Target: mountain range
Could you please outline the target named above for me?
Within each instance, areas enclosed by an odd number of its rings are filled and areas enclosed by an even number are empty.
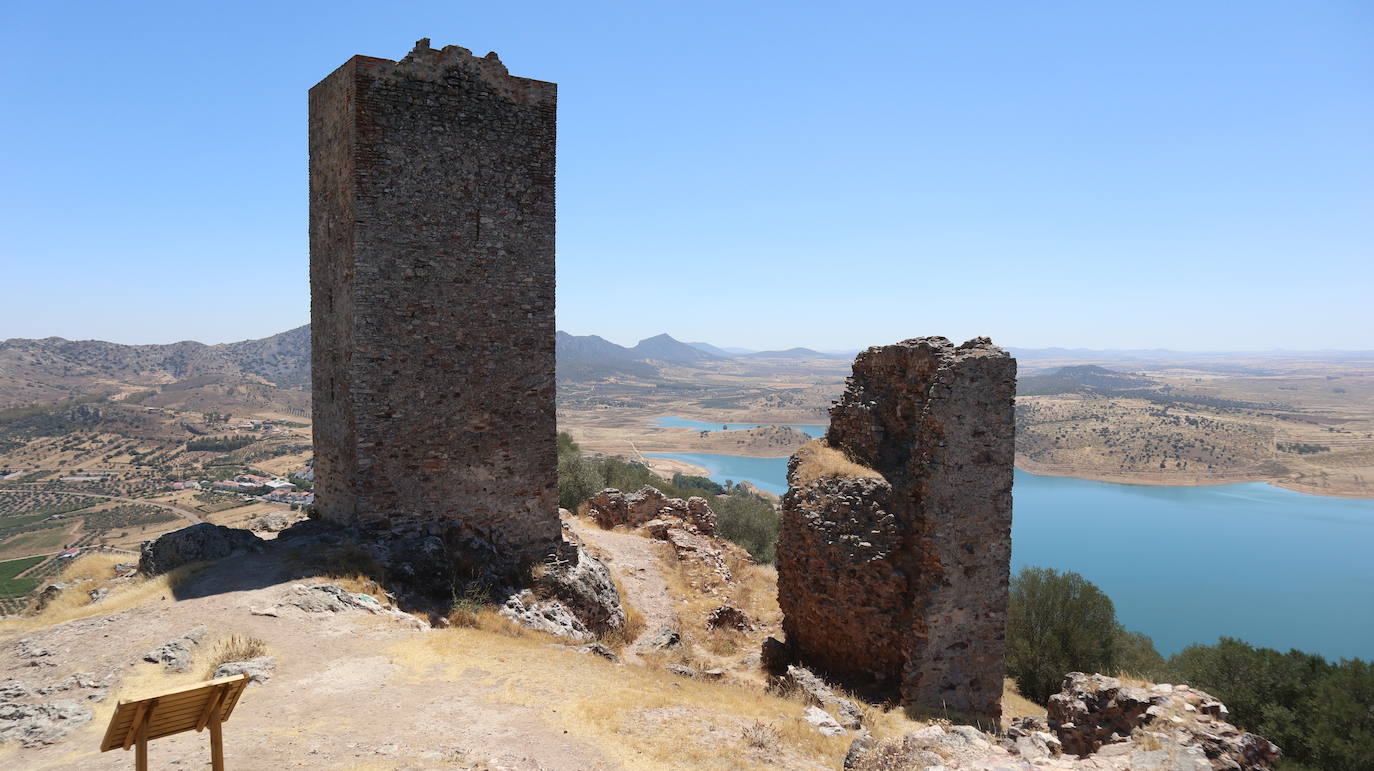
[[[214,345],[188,341],[159,345],[128,345],[91,340],[75,341],[54,337],[39,339],[14,338],[0,342],[0,408],[99,394],[111,394],[143,386],[230,387],[247,382],[300,391],[308,390],[310,381],[310,328],[307,324],[266,338]],[[762,351],[722,347],[703,342],[685,343],[665,333],[641,340],[633,347],[622,346],[595,335],[573,335],[559,331],[556,340],[557,377],[563,381],[587,381],[618,377],[647,380],[661,379],[664,367],[785,367],[792,363],[850,360],[855,352],[822,352],[807,348]],[[1069,390],[1115,391],[1149,386],[1126,374],[1095,367],[1073,367],[1054,373],[1054,360],[1112,361],[1122,363],[1165,360],[1188,361],[1212,360],[1210,368],[1221,370],[1252,366],[1267,359],[1299,358],[1323,360],[1374,358],[1372,352],[1264,352],[1207,354],[1159,350],[1141,351],[1091,351],[1079,349],[1011,349],[1023,362],[1023,393]],[[1052,376],[1036,380],[1043,371]]]

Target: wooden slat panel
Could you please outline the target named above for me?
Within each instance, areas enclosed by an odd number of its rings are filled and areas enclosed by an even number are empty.
[[[210,701],[217,693],[221,701],[221,723],[228,718],[247,685],[248,677],[240,675],[170,690],[165,693],[134,701],[121,701],[117,706],[101,745],[102,751],[123,748],[140,707],[155,702],[147,721],[146,737],[150,740],[194,729]]]

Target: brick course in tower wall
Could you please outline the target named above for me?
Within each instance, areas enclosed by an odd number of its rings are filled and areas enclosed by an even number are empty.
[[[561,541],[557,510],[555,398],[555,84],[511,76],[494,53],[480,58],[455,45],[436,51],[424,39],[400,62],[356,55],[309,91],[313,409],[317,506],[322,518],[344,525],[419,529],[450,541],[477,541],[491,546],[493,559],[524,565],[545,555]]]
[[[983,337],[956,347],[943,337],[929,337],[866,350],[857,357],[844,395],[832,410],[826,444],[880,474],[881,478],[829,476],[799,485],[798,457],[790,465],[778,550],[779,597],[787,643],[794,655],[857,689],[922,707],[994,718],[1000,716],[1010,558],[1016,361]]]

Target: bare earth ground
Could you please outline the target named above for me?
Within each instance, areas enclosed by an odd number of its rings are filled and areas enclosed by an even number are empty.
[[[236,768],[469,768],[474,769],[835,768],[853,736],[824,737],[802,720],[803,702],[764,693],[757,665],[758,642],[777,628],[774,573],[727,556],[736,580],[722,583],[697,559],[679,562],[666,545],[631,532],[604,531],[574,518],[573,531],[607,561],[629,604],[644,618],[643,636],[625,647],[626,664],[615,664],[553,644],[555,639],[482,628],[421,629],[363,610],[311,614],[283,603],[295,586],[321,580],[302,576],[288,544],[213,564],[171,589],[162,578],[117,588],[103,604],[66,609],[63,623],[43,616],[0,622],[0,682],[9,677],[31,689],[82,671],[112,681],[107,699],[91,703],[94,719],[51,747],[0,746],[0,768],[129,768],[133,759],[121,751],[100,754],[97,746],[116,702],[203,679],[216,641],[235,634],[260,638],[278,666],[268,682],[250,686],[225,730],[227,765]],[[202,624],[209,627],[190,672],[172,675],[141,659],[144,653]],[[209,739],[194,732],[153,741],[149,754],[156,767],[205,765]],[[703,624],[707,611],[725,601],[747,610],[756,625],[749,633],[711,634]],[[897,735],[923,725],[900,712],[871,709],[874,734]],[[673,653],[648,650],[643,641],[664,627],[680,630],[688,645]],[[664,663],[725,667],[718,680],[690,680],[665,671]],[[750,745],[744,731],[757,723],[772,727],[778,738],[773,746]],[[24,657],[34,645],[51,650],[51,656]],[[46,698],[83,698],[80,689]],[[1009,698],[1009,715],[1028,709]],[[275,606],[276,617],[253,614]]]

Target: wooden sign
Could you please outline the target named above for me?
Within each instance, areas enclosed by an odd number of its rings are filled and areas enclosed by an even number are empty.
[[[191,730],[202,731],[208,727],[210,731],[212,769],[222,771],[224,767],[221,723],[228,720],[249,680],[247,673],[174,689],[139,700],[119,702],[101,744],[101,751],[136,748],[136,768],[141,771],[147,770],[147,741]]]

